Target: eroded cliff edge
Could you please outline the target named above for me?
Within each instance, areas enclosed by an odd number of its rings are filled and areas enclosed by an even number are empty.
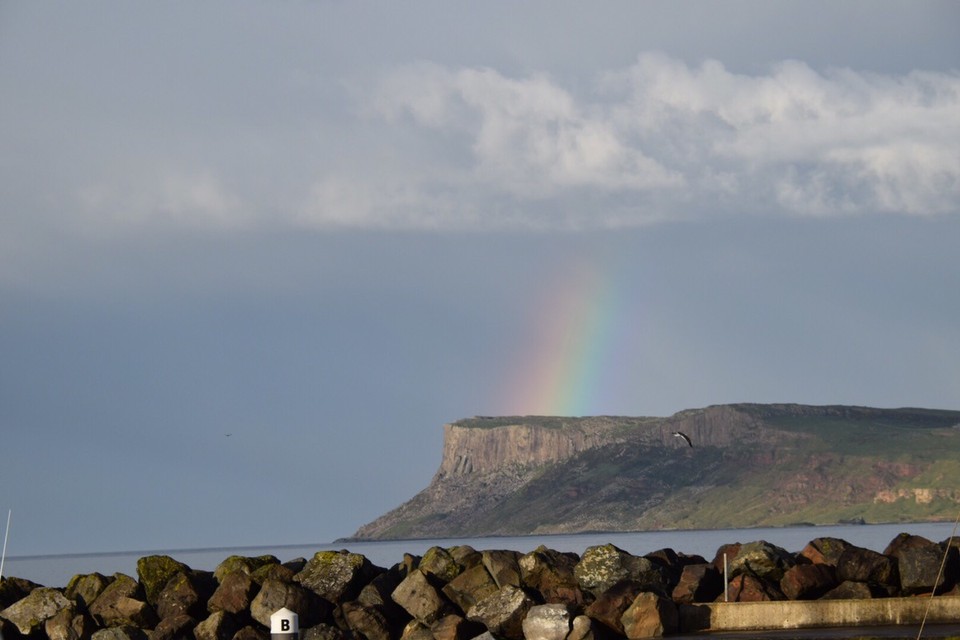
[[[607,416],[575,418],[534,416],[469,418],[445,425],[443,459],[429,486],[407,502],[361,528],[354,535],[358,539],[457,537],[683,528],[713,528],[855,521],[904,521],[954,518],[960,494],[960,412],[922,409],[877,409],[869,407],[737,404],[682,411],[668,418]],[[694,448],[672,435],[677,430],[690,435]]]

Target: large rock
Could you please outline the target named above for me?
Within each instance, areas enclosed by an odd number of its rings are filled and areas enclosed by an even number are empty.
[[[894,559],[871,550],[854,546],[850,546],[841,554],[837,564],[837,577],[841,582],[846,581],[861,582],[882,586],[888,589],[896,590],[899,586],[899,579],[896,562]]]
[[[140,584],[131,577],[121,573],[113,575],[113,580],[93,602],[89,608],[90,614],[103,626],[109,627],[118,626],[130,626],[142,629],[152,629],[158,620],[155,612],[145,600],[143,590]]]
[[[522,623],[523,636],[527,640],[566,640],[572,625],[572,618],[570,610],[566,605],[558,604],[545,604],[531,607]]]
[[[712,602],[723,592],[723,577],[713,564],[703,563],[701,564],[688,564],[683,567],[679,580],[672,593],[672,599],[677,603],[689,604],[696,602]]]
[[[147,640],[148,636],[143,630],[134,626],[124,625],[100,630],[92,635],[91,640]]]
[[[667,634],[675,633],[678,628],[679,618],[676,606],[671,600],[650,592],[645,592],[638,595],[632,604],[624,613],[621,619],[621,623],[628,640],[638,640],[646,638],[662,637]]]
[[[82,574],[73,576],[65,589],[64,594],[67,598],[75,601],[80,610],[87,610],[89,606],[106,588],[114,579],[95,572],[90,574]]]
[[[897,565],[897,570],[900,581],[900,591],[902,595],[912,595],[932,592],[936,589],[941,591],[953,584],[956,578],[952,571],[941,572],[941,565],[948,565],[944,561],[945,550],[940,545],[920,536],[902,533],[893,540],[884,551],[884,555],[895,558]]]
[[[170,577],[166,584],[157,597],[155,604],[156,611],[160,619],[186,614],[195,618],[200,618],[206,614],[205,603],[206,599],[189,574],[183,572],[179,572]]]
[[[342,605],[343,616],[349,628],[353,633],[369,640],[392,640],[391,624],[377,607],[367,606],[355,600]]]
[[[824,564],[836,566],[842,553],[852,545],[845,540],[839,538],[829,537],[819,537],[810,541],[799,554],[814,564]]]
[[[623,580],[629,580],[643,584],[654,590],[669,593],[670,587],[662,567],[646,558],[635,556],[611,544],[592,546],[586,550],[574,570],[579,586],[584,590],[596,595],[600,594]]]
[[[594,630],[593,622],[587,615],[578,615],[573,619],[570,632],[566,640],[595,640],[598,636]]]
[[[392,599],[410,615],[424,625],[429,626],[444,616],[453,612],[450,604],[430,582],[425,574],[419,570],[414,570],[398,585],[391,595]]]
[[[77,613],[74,607],[68,607],[61,610],[55,615],[44,622],[44,632],[49,640],[88,640],[97,629],[95,622],[87,613]]]
[[[816,564],[799,564],[787,570],[780,582],[780,589],[787,598],[793,600],[810,600],[819,598],[838,585],[835,568],[831,564],[820,563]]]
[[[64,610],[73,611],[74,604],[57,589],[41,587],[33,590],[30,594],[9,606],[0,612],[0,617],[9,621],[17,628],[22,635],[30,635],[43,629],[44,622]]]
[[[580,559],[576,554],[553,551],[541,545],[536,549],[522,556],[518,561],[523,586],[537,591],[545,603],[565,604],[574,607],[581,607],[584,603],[584,595],[578,583],[575,573],[575,568]]]
[[[274,555],[266,555],[255,557],[250,557],[234,555],[228,557],[221,562],[214,571],[214,576],[218,581],[222,581],[223,577],[231,573],[239,571],[250,575],[254,574],[257,570],[266,565],[279,564],[279,560]]]
[[[645,586],[630,580],[622,580],[604,591],[585,609],[584,614],[620,635],[624,634],[621,618],[628,607],[633,603],[637,596],[645,590]]]
[[[452,614],[444,617],[438,620],[429,628],[434,640],[469,640],[484,632],[483,626],[475,622],[470,621],[460,615]]]
[[[748,602],[785,600],[786,598],[777,584],[751,574],[743,573],[731,579],[727,589],[727,597],[730,602]],[[718,596],[717,601],[724,601],[724,594]]]
[[[150,635],[150,640],[191,640],[193,637],[193,630],[197,625],[197,620],[185,613],[182,613],[162,618]]]
[[[250,604],[257,593],[260,587],[249,574],[242,571],[235,571],[222,575],[219,585],[207,602],[207,608],[208,612],[224,611],[234,614],[240,614],[249,610]]]
[[[195,640],[231,640],[236,632],[243,626],[237,618],[233,615],[224,611],[218,611],[213,613],[204,620],[197,624],[193,631]]]
[[[301,629],[300,640],[351,640],[355,637],[351,631],[342,629],[334,625],[322,623],[306,629]]]
[[[466,619],[481,623],[495,636],[512,640],[520,640],[523,636],[522,622],[530,608],[536,604],[525,592],[518,588],[507,585],[494,594],[482,600],[473,606],[467,613]]]
[[[258,626],[256,627],[250,625],[246,625],[234,634],[232,640],[270,640],[271,634],[266,630]],[[149,640],[156,640],[154,637]]]
[[[319,551],[312,557],[302,571],[294,575],[294,580],[323,598],[335,604],[341,604],[346,601],[355,599],[364,585],[384,570],[376,567],[363,555],[340,551]]]
[[[729,576],[733,577],[743,574],[749,574],[757,576],[766,580],[779,581],[788,569],[796,564],[794,557],[784,549],[765,541],[761,540],[741,545],[737,553],[732,559],[728,559],[728,568]]]
[[[286,608],[298,614],[300,625],[305,628],[329,620],[332,610],[330,603],[319,597],[313,592],[295,583],[288,583],[271,580],[266,580],[250,605],[250,614],[253,619],[265,627],[270,628],[270,616],[281,608]]]
[[[464,571],[442,588],[443,594],[465,613],[472,607],[482,600],[495,594],[498,589],[490,574],[482,564],[478,564]]]
[[[482,561],[484,566],[490,574],[499,588],[509,585],[516,587],[521,587],[521,572],[518,562],[521,555],[517,551],[499,550],[484,550],[482,554]]]
[[[457,562],[448,550],[438,546],[434,546],[427,550],[421,559],[418,567],[420,571],[434,579],[441,584],[446,584],[457,576],[464,569]]]
[[[820,600],[838,600],[861,599],[869,599],[875,597],[875,592],[870,586],[863,582],[845,581],[821,596]]]
[[[137,562],[137,572],[139,581],[143,588],[146,600],[151,606],[156,606],[158,597],[168,581],[177,573],[187,574],[190,570],[188,566],[166,555],[151,555],[140,558]]]
[[[0,611],[25,597],[35,589],[41,586],[41,585],[25,579],[14,577],[4,577],[0,582]]]

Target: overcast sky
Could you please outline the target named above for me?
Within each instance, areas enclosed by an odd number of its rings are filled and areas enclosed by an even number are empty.
[[[425,488],[440,461],[443,423],[479,414],[668,415],[679,410],[732,401],[960,408],[960,5],[955,2],[251,2],[0,2],[0,508],[14,510],[9,555],[321,542],[344,536]]]

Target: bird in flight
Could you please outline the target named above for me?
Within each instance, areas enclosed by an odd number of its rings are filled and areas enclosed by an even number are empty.
[[[672,433],[672,435],[681,439],[686,442],[687,445],[692,448],[693,446],[690,438],[685,433],[678,431]]]

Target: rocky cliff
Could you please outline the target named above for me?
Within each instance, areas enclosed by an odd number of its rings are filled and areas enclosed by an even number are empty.
[[[960,412],[917,409],[877,409],[868,407],[740,404],[683,411],[669,417],[476,417],[444,426],[444,454],[430,485],[404,504],[358,530],[356,539],[514,535],[611,530],[733,527],[850,521],[899,521],[955,517],[960,490]],[[671,435],[677,430],[689,435],[694,447]]]

